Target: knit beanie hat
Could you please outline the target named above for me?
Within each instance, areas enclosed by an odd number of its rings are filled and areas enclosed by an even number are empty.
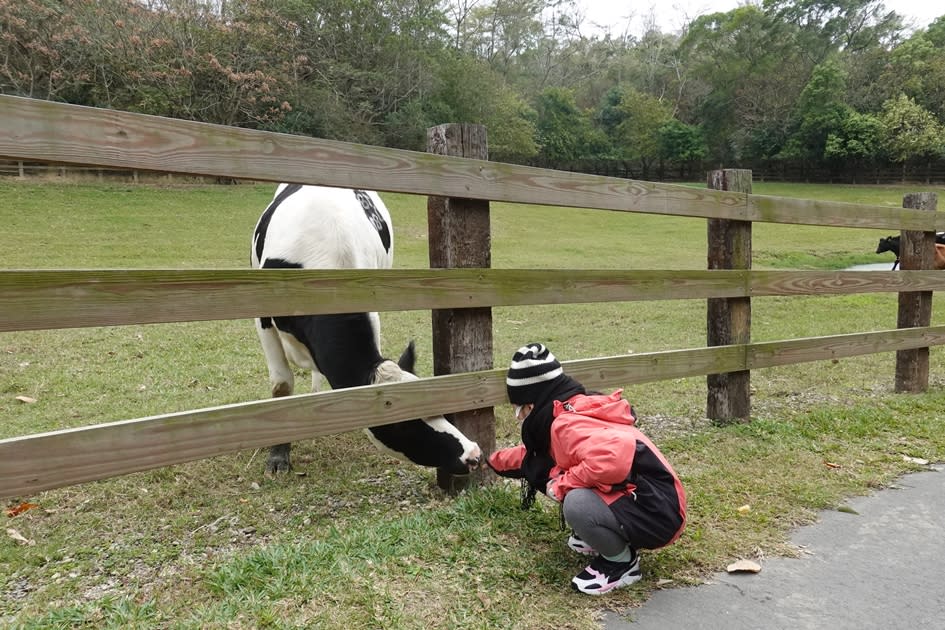
[[[552,353],[542,343],[531,343],[518,349],[513,356],[506,380],[508,396],[510,403],[518,405],[536,403],[544,400],[549,385],[564,374],[561,365]]]
[[[555,400],[564,402],[576,395],[586,393],[583,385],[565,373],[557,359],[542,343],[531,343],[515,351],[506,379],[509,400],[514,405],[534,404],[534,408],[522,422],[522,441],[526,450],[521,467],[524,480],[522,499],[522,507],[526,509],[533,503],[536,493],[545,491],[551,469],[555,464],[550,452],[551,436],[551,426],[554,421],[553,404]]]

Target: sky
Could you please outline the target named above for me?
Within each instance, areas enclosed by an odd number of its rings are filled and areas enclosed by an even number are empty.
[[[586,11],[586,22],[609,25],[611,32],[621,33],[627,30],[630,34],[639,35],[645,31],[645,25],[654,17],[657,24],[663,32],[675,32],[696,17],[708,13],[729,11],[741,5],[752,4],[760,4],[760,0],[753,2],[746,0],[716,0],[712,2],[705,0],[590,0],[576,0],[576,4]],[[906,17],[906,21],[913,19],[918,27],[926,27],[934,19],[945,13],[945,7],[937,0],[882,0],[885,7]]]

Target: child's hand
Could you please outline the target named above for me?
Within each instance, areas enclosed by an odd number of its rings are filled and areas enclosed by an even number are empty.
[[[562,500],[557,496],[555,486],[556,478],[552,478],[547,482],[545,491],[546,495],[556,502],[560,502]]]

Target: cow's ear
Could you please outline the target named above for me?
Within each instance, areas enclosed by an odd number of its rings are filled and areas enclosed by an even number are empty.
[[[401,369],[407,372],[414,373],[415,361],[416,358],[415,353],[415,345],[413,339],[408,344],[407,348],[404,350],[397,362]]]

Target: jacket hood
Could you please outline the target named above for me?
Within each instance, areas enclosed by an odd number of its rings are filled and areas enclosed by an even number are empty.
[[[565,412],[572,412],[611,423],[635,426],[635,416],[633,408],[628,401],[622,398],[622,388],[609,395],[596,395],[578,396],[566,404],[560,401],[554,401],[554,409],[553,414],[555,418]]]

